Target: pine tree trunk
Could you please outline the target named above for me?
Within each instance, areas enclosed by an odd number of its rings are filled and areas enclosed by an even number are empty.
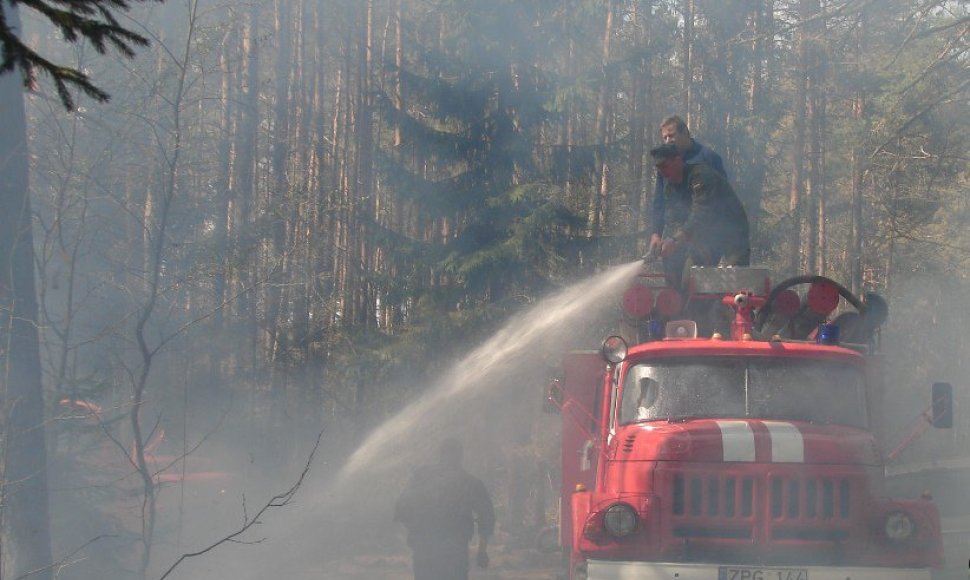
[[[373,312],[374,306],[373,287],[367,280],[374,267],[370,241],[371,224],[375,218],[376,198],[373,189],[373,169],[372,165],[373,131],[371,84],[372,50],[372,30],[373,0],[362,0],[359,4],[357,46],[358,68],[356,106],[358,118],[356,124],[356,178],[354,186],[355,197],[360,203],[355,214],[357,238],[353,251],[357,271],[354,275],[358,280],[354,297],[356,315],[353,319],[359,326],[370,326],[374,320]]]
[[[650,93],[649,60],[645,58],[639,58],[635,69],[631,93],[630,132],[631,143],[629,164],[630,180],[629,203],[630,223],[632,234],[646,231],[646,224],[642,209],[647,191],[647,180],[645,174],[644,157],[647,145],[647,115],[649,100],[644,96]],[[637,43],[645,51],[649,45],[649,16],[636,11],[632,20],[637,29]],[[636,257],[646,254],[646,244],[637,237],[634,250]]]
[[[805,145],[808,120],[808,76],[811,72],[809,32],[803,24],[796,32],[797,44],[795,75],[795,87],[793,104],[794,120],[793,132],[794,134],[791,155],[792,172],[789,187],[789,210],[792,224],[789,241],[789,268],[792,273],[798,273],[804,271],[805,264],[803,258],[806,254],[803,244],[813,243],[813,240],[807,239],[803,236],[803,227],[806,222],[805,207],[805,163],[806,149]],[[799,0],[799,18],[804,20],[814,15],[813,6],[817,0]]]
[[[751,149],[742,153],[741,159],[750,160],[745,163],[739,163],[736,183],[737,191],[748,213],[752,240],[759,239],[759,222],[757,218],[761,213],[763,190],[767,168],[765,157],[765,145],[768,140],[765,136],[769,130],[764,111],[768,101],[767,96],[772,78],[772,69],[768,64],[773,58],[771,53],[774,21],[773,16],[774,0],[767,0],[762,3],[757,3],[752,10],[750,27],[753,31],[751,66],[749,71],[747,100],[745,113],[751,124],[750,142]]]
[[[695,61],[694,40],[694,21],[695,7],[694,0],[683,0],[682,7],[684,22],[684,33],[682,49],[682,94],[684,111],[683,115],[689,127],[693,125],[694,100],[693,95],[693,82]]]
[[[590,237],[595,238],[599,237],[605,220],[606,200],[609,190],[610,170],[609,159],[606,153],[611,112],[611,94],[612,80],[609,70],[611,43],[613,33],[615,6],[616,0],[610,0],[607,4],[607,8],[603,36],[601,58],[601,82],[599,94],[597,101],[596,122],[594,141],[598,148],[597,161],[598,182],[597,187],[591,188],[587,223]]]
[[[219,205],[215,214],[215,236],[221,241],[222,259],[214,275],[214,301],[217,306],[228,302],[231,279],[230,266],[233,262],[230,256],[233,245],[231,241],[233,236],[232,230],[233,224],[232,213],[235,208],[231,171],[232,163],[232,135],[234,131],[233,123],[235,112],[234,76],[230,68],[232,39],[238,31],[235,24],[228,26],[222,40],[219,58],[221,80],[220,87],[219,138],[217,152],[218,165],[217,190]],[[216,313],[218,320],[217,326],[221,326],[226,318],[225,309],[219,308]]]
[[[815,207],[813,237],[815,241],[814,272],[823,275],[827,273],[827,236],[826,232],[827,202],[827,191],[825,179],[825,157],[826,153],[824,145],[827,118],[826,113],[827,108],[825,94],[820,90],[815,90],[813,97],[813,111],[812,162],[811,168],[812,184],[812,195]]]
[[[271,228],[271,246],[268,253],[274,262],[280,279],[288,280],[292,273],[292,252],[288,249],[287,229],[291,222],[290,188],[288,176],[288,160],[290,152],[290,112],[292,89],[291,85],[292,33],[293,21],[291,0],[276,0],[275,32],[278,42],[275,66],[275,90],[273,112],[273,130],[271,140],[271,167],[273,178],[273,188],[268,195],[268,202],[275,216]],[[266,329],[271,361],[276,361],[285,355],[282,351],[289,347],[290,324],[282,321],[291,319],[285,305],[289,303],[289,284],[268,284],[266,291]]]
[[[0,75],[0,176],[0,269],[0,418],[3,422],[2,493],[0,497],[0,575],[5,578],[29,577],[44,580],[52,578],[46,442],[44,423],[44,401],[38,329],[38,310],[34,273],[34,253],[29,192],[29,159],[27,145],[26,117],[21,78],[17,72]],[[17,7],[1,0],[10,27],[19,32],[20,24]]]
[[[866,160],[865,153],[862,149],[863,143],[857,143],[850,153],[851,177],[851,218],[849,247],[847,256],[850,284],[850,288],[855,295],[861,291],[863,284],[863,266],[862,268],[864,227],[863,218],[863,179],[866,166]],[[860,21],[857,28],[858,38],[857,51],[857,62],[861,63],[865,55],[866,43],[867,13],[864,9],[860,15]],[[857,122],[861,123],[864,118],[867,97],[864,89],[859,89],[854,96],[852,104],[852,118]]]
[[[242,103],[238,110],[239,117],[235,148],[236,154],[234,169],[234,198],[238,203],[238,208],[235,213],[238,217],[237,231],[241,233],[251,226],[253,221],[253,209],[257,203],[256,170],[257,140],[259,120],[260,50],[259,38],[260,6],[258,2],[253,2],[244,25],[242,45],[243,55],[246,65],[242,82]],[[251,292],[244,292],[240,295],[238,313],[244,318],[255,319],[255,295]],[[251,288],[253,283],[253,274],[240,270],[238,283],[241,288]]]

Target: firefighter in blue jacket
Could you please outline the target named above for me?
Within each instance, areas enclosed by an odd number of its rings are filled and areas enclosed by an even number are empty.
[[[676,286],[680,286],[684,274],[692,265],[705,266],[727,265],[746,266],[750,263],[749,223],[742,204],[726,179],[709,165],[702,163],[687,163],[677,146],[672,143],[666,143],[650,150],[658,171],[665,180],[663,192],[663,229],[660,235],[659,253],[665,260],[665,271]]]

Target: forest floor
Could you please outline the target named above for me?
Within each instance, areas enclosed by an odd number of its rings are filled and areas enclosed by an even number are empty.
[[[479,569],[472,564],[469,580],[553,580],[558,576],[560,559],[558,553],[541,553],[531,547],[519,547],[507,545],[496,545],[489,548],[490,564],[487,569]],[[325,568],[322,566],[307,570],[306,579],[347,580],[408,580],[412,579],[410,553],[377,556],[358,556],[339,562],[330,562]],[[473,550],[469,553],[474,558]]]

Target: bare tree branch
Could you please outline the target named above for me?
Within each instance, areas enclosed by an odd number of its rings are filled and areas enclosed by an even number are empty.
[[[49,565],[39,569],[29,571],[13,579],[16,580],[23,580],[44,571],[56,570],[55,576],[59,575],[60,571],[76,562],[73,557],[88,546],[102,539],[116,537],[114,534],[102,534],[91,539],[85,542],[70,553],[59,560]]]
[[[295,483],[287,490],[270,498],[252,517],[246,515],[244,503],[244,520],[241,527],[213,543],[197,551],[183,554],[160,576],[158,580],[164,580],[186,559],[203,555],[226,543],[239,543],[238,538],[252,527],[260,523],[260,519],[269,509],[283,507],[290,503],[308,474],[323,434],[322,430],[318,435],[301,473]]]

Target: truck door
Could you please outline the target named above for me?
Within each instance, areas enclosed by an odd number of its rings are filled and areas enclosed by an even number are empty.
[[[599,450],[595,448],[596,436],[599,429],[598,420],[601,401],[605,364],[600,354],[594,351],[568,353],[563,362],[561,429],[561,480],[560,503],[560,542],[565,548],[572,539],[572,519],[570,509],[570,498],[579,484],[591,490],[595,483],[596,454]]]

